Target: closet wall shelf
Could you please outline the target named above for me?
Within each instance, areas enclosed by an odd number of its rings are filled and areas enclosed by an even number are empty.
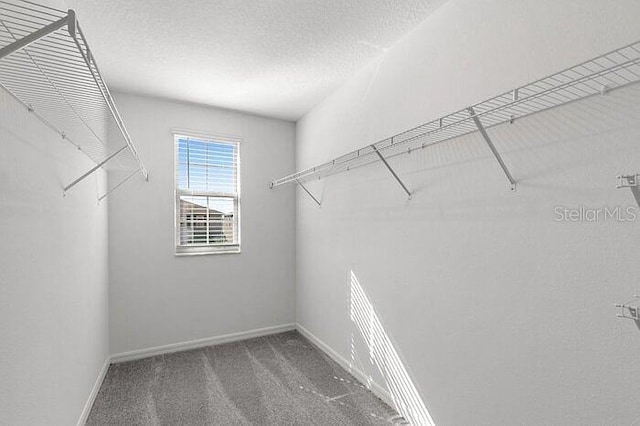
[[[502,94],[364,147],[315,166],[272,181],[271,188],[290,183],[298,183],[315,178],[321,178],[348,170],[355,167],[369,164],[396,156],[479,131],[489,146],[494,156],[507,178],[512,189],[515,189],[516,181],[491,140],[486,130],[534,114],[597,95],[605,95],[614,90],[636,83],[640,80],[640,41],[638,41]],[[408,189],[401,183],[405,192],[410,193]],[[393,172],[397,180],[401,182],[399,177]]]
[[[617,176],[617,183],[616,188],[629,188],[636,187],[640,186],[640,174],[634,174],[630,175],[621,175]]]
[[[640,206],[640,174],[634,174],[630,175],[621,175],[617,176],[617,184],[616,186],[618,189],[623,188],[629,188],[639,208]]]
[[[0,0],[0,86],[48,127],[91,159],[96,165],[64,187],[64,193],[101,168],[122,171],[125,178],[109,188],[99,199],[103,198],[138,172],[147,180],[148,173],[139,156],[98,67],[73,10],[64,11],[44,6],[25,0]]]
[[[620,304],[616,303],[614,306],[619,309],[619,313],[616,316],[620,318],[631,319],[640,324],[640,296],[635,295],[634,298],[626,302]]]

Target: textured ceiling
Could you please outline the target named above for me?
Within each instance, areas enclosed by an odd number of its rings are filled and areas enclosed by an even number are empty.
[[[109,85],[119,90],[212,105],[292,120],[297,120],[347,78],[383,52],[390,45],[422,21],[445,0],[139,0],[65,0],[69,7],[77,11],[80,22]]]

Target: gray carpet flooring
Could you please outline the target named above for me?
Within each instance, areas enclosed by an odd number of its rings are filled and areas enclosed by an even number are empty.
[[[87,425],[354,425],[404,423],[403,419],[390,407],[375,396],[344,370],[298,333],[293,331],[264,337],[111,365],[89,416]]]

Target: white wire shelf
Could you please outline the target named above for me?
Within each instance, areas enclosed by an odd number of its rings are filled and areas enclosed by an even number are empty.
[[[44,6],[25,0],[0,0],[0,86],[30,111],[33,115],[92,160],[97,165],[64,187],[64,193],[99,169],[130,171],[127,178],[108,189],[101,199],[139,172],[147,179],[148,174],[133,144],[76,18],[74,10],[64,11]]]
[[[562,71],[450,114],[312,167],[272,181],[271,188],[290,183],[298,183],[308,192],[302,182],[315,178],[321,178],[357,167],[382,161],[410,197],[410,192],[387,163],[386,159],[419,149],[454,139],[467,134],[479,131],[491,149],[514,190],[515,180],[492,143],[486,129],[593,96],[598,95],[636,83],[640,80],[640,41],[612,51]]]

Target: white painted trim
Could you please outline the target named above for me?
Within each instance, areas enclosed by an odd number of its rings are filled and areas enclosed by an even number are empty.
[[[292,323],[262,328],[241,332],[194,340],[153,347],[114,354],[111,357],[111,363],[117,363],[135,360],[153,356],[188,350],[214,345],[238,341],[295,330],[297,324]]]
[[[95,400],[98,394],[104,380],[109,367],[111,363],[111,357],[108,356],[105,360],[87,400],[84,406],[81,414],[79,419],[77,423],[78,426],[84,426],[87,420]]]
[[[173,128],[170,133],[175,136],[180,136],[207,139],[213,141],[223,142],[239,143],[243,141],[243,136],[239,135],[227,134],[205,131],[201,130],[189,129]]]
[[[77,424],[79,426],[85,425],[96,397],[105,378],[110,364],[135,360],[153,356],[177,352],[214,345],[239,341],[295,330],[299,332],[319,349],[351,374],[378,397],[390,406],[395,407],[392,396],[389,392],[361,370],[354,366],[345,358],[324,342],[298,323],[286,324],[200,339],[114,354],[106,359],[87,400]]]
[[[297,330],[328,356],[351,374],[379,398],[392,407],[395,407],[392,395],[383,387],[377,383],[368,375],[353,365],[345,358],[328,345],[302,326],[301,324],[297,323],[296,326]]]

